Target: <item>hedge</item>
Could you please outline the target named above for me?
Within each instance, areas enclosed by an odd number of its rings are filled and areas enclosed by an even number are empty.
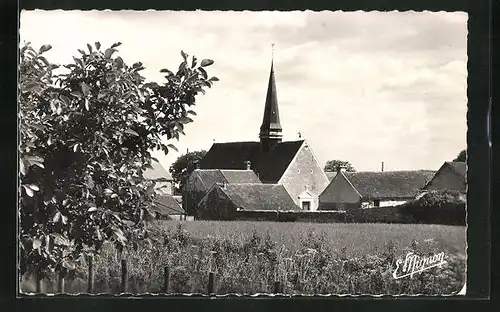
[[[235,220],[271,221],[290,222],[329,222],[358,223],[414,223],[433,224],[456,225],[465,225],[466,216],[465,201],[465,195],[459,192],[453,191],[428,191],[416,199],[398,206],[360,209],[353,209],[346,211],[249,211],[240,210],[235,213]]]

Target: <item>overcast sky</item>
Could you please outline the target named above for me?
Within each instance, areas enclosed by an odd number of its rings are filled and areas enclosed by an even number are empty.
[[[296,140],[298,131],[308,140],[322,165],[329,159],[349,160],[358,171],[379,170],[383,160],[386,170],[417,169],[437,169],[444,161],[453,159],[466,145],[467,13],[427,12],[255,12],[57,11],[22,11],[20,23],[21,42],[28,41],[37,47],[43,44],[51,44],[54,48],[46,54],[52,63],[67,63],[88,43],[100,41],[104,48],[120,40],[119,53],[129,65],[139,60],[148,68],[143,73],[148,80],[160,81],[163,77],[158,71],[162,68],[176,69],[181,60],[180,49],[201,59],[210,58],[216,62],[209,68],[209,75],[219,77],[220,81],[197,101],[195,122],[186,127],[185,136],[175,143],[180,153],[172,151],[168,156],[156,155],[166,168],[185,150],[209,149],[214,139],[218,142],[257,140],[263,112],[271,60],[271,44],[275,43],[274,64],[281,121],[285,140]]]

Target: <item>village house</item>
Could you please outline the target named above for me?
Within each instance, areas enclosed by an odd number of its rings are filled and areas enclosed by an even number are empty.
[[[151,168],[146,169],[143,174],[144,178],[148,180],[157,180],[162,179],[156,182],[155,187],[160,189],[164,194],[168,194],[173,195],[174,193],[174,188],[173,179],[169,172],[159,163],[155,161],[151,161]]]
[[[282,127],[280,121],[274,70],[272,63],[269,79],[263,119],[259,135],[260,141],[250,142],[240,142],[214,143],[206,155],[200,162],[200,169],[229,169],[238,170],[245,169],[248,165],[262,183],[282,185],[297,206],[304,210],[313,211],[317,210],[319,203],[318,196],[328,184],[328,179],[317,160],[310,146],[306,140],[288,141],[282,141]]]
[[[294,202],[286,190],[283,185],[275,184],[253,183],[235,183],[231,184],[223,183],[215,183],[209,190],[199,203],[197,213],[197,219],[214,220],[234,220],[238,211],[251,211],[255,212],[270,211],[277,211],[298,210],[299,208]]]
[[[465,193],[466,189],[466,162],[445,162],[436,173],[432,179],[425,185],[424,190],[448,190],[457,191]]]
[[[161,194],[156,196],[152,210],[155,214],[155,219],[162,220],[184,220],[186,215],[184,210],[178,200],[173,196],[169,194]]]
[[[320,203],[320,210],[345,210],[363,208],[393,206],[401,204],[413,199],[433,176],[435,172],[426,170],[404,171],[359,172],[345,172],[344,168],[339,168],[329,184],[319,197]]]
[[[231,170],[209,169],[195,169],[189,177],[184,190],[183,201],[183,206],[185,211],[192,216],[196,215],[197,207],[200,201],[206,194],[209,189],[216,183],[224,184],[241,183],[260,183],[260,181],[255,173],[247,166],[247,170]]]
[[[160,163],[153,161],[151,165],[153,167],[146,170],[145,169],[144,176],[147,180],[156,181],[155,186],[159,194],[156,195],[152,209],[156,219],[183,219],[185,215],[185,212],[181,205],[182,198],[173,195],[174,189],[173,179],[170,174]]]

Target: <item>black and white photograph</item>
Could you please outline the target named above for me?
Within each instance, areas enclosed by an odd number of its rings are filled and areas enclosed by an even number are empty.
[[[18,122],[19,141],[18,196],[18,292],[22,294],[83,294],[189,296],[407,295],[460,296],[467,292],[467,19],[467,12],[366,11],[243,11],[23,10],[20,15]]]

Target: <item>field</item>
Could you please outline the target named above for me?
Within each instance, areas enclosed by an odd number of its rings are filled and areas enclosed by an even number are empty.
[[[126,250],[122,256],[127,260],[129,270],[128,291],[134,293],[162,293],[164,267],[168,265],[170,273],[169,293],[206,293],[208,281],[208,272],[215,272],[215,290],[216,294],[237,293],[253,294],[273,292],[274,282],[279,281],[283,286],[283,294],[449,294],[461,290],[465,279],[465,227],[458,226],[404,224],[338,224],[219,221],[159,221],[152,225],[152,241],[140,246]],[[113,247],[109,244],[95,260],[95,293],[120,293],[120,263]],[[442,267],[436,267],[415,276],[396,280],[392,276],[397,259],[405,256],[409,250],[421,255],[445,252],[447,264]],[[85,292],[87,275],[85,259],[74,275],[68,277],[66,292]],[[28,279],[23,279],[23,291],[33,292],[33,282]],[[45,281],[45,292],[54,292],[56,282]]]
[[[307,235],[324,236],[326,245],[333,252],[345,252],[347,256],[361,256],[365,254],[378,254],[385,251],[388,245],[394,244],[397,252],[401,252],[405,248],[409,248],[414,240],[421,243],[428,239],[433,239],[436,244],[435,248],[451,253],[465,253],[465,227],[455,226],[417,224],[371,224],[367,223],[359,224],[333,223],[290,223],[239,221],[202,221],[190,222],[170,221],[158,221],[155,226],[172,231],[176,231],[179,224],[182,223],[182,228],[194,237],[208,237],[218,240],[229,238],[236,241],[246,241],[255,234],[263,236],[270,236],[272,240],[290,250],[297,250]]]

